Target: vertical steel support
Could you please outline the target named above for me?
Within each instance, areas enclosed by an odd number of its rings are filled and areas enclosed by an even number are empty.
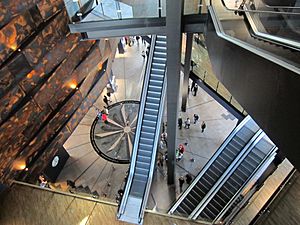
[[[189,75],[190,73],[191,59],[192,48],[193,40],[193,33],[187,33],[186,36],[186,47],[185,51],[184,70],[184,76],[182,88],[182,98],[181,111],[186,112],[187,101],[188,95]]]
[[[182,38],[181,33],[182,29],[181,24],[181,20],[183,9],[183,0],[167,0],[166,5],[166,22],[167,44],[167,119],[168,149],[168,184],[171,185],[175,183],[175,166],[176,158],[175,154],[176,144],[177,121],[178,103],[180,82],[181,52],[181,40]]]

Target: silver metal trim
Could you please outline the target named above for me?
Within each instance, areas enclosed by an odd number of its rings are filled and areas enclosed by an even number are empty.
[[[222,27],[221,23],[217,17],[213,6],[208,6],[208,9],[211,15],[214,25],[216,32],[216,33],[219,37],[245,49],[268,60],[281,66],[297,74],[300,74],[300,70],[299,68],[284,61],[272,55],[266,51],[259,49],[255,48],[251,45],[236,38],[230,36],[226,34],[225,33]]]
[[[271,164],[271,163],[274,159],[276,154],[278,154],[276,152],[278,149],[274,144],[272,148],[268,153],[262,160],[255,170],[252,172],[250,176],[241,187],[230,200],[216,217],[214,221],[213,220],[213,224],[221,218],[231,206],[239,196],[242,192],[247,186],[249,184],[257,177],[257,175],[263,172],[267,169],[266,167]]]
[[[283,38],[269,34],[259,31],[252,16],[255,16],[250,14],[252,13],[248,12],[245,12],[247,18],[253,31],[256,36],[269,40],[273,41],[286,47],[289,47],[296,50],[300,50],[300,43],[299,43],[295,41]],[[248,7],[246,6],[245,6],[246,8]],[[254,14],[253,12],[252,14]]]
[[[228,178],[233,172],[240,164],[241,162],[247,155],[252,149],[263,137],[265,135],[261,129],[250,139],[250,140],[231,164],[222,175],[211,189],[202,200],[194,210],[189,216],[190,219],[192,219],[196,220],[199,215],[207,205],[217,192],[227,180]]]
[[[151,46],[149,54],[149,56],[147,68],[144,80],[143,88],[143,92],[141,97],[139,113],[138,120],[136,127],[136,133],[134,143],[134,147],[132,151],[131,162],[130,166],[129,173],[123,196],[117,215],[118,219],[123,214],[128,200],[129,194],[132,184],[135,171],[136,158],[137,158],[138,145],[140,137],[143,116],[142,116],[144,112],[146,99],[147,92],[147,88],[150,78],[150,72],[152,60],[154,54],[154,50],[156,35],[152,36]]]
[[[249,120],[250,122],[251,117],[248,115],[231,133],[222,144],[218,149],[214,155],[212,157],[206,164],[201,171],[193,181],[191,185],[188,186],[188,187],[180,196],[176,201],[175,203],[168,212],[168,214],[170,214],[174,213],[174,212],[180,204],[186,197],[193,188],[198,182],[203,175],[209,168],[211,165],[224,149],[236,134]]]

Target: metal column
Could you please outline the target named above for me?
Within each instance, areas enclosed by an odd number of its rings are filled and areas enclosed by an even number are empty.
[[[184,70],[184,76],[182,88],[182,98],[181,111],[186,112],[186,109],[188,94],[189,76],[190,72],[191,61],[191,57],[193,38],[193,33],[187,33],[186,36],[186,47],[185,51]]]
[[[175,165],[176,159],[175,155],[176,143],[177,121],[178,103],[180,82],[181,52],[181,20],[183,8],[183,0],[176,1],[172,0],[167,0],[166,5],[166,22],[167,44],[167,119],[168,149],[168,184],[170,185],[175,183]]]

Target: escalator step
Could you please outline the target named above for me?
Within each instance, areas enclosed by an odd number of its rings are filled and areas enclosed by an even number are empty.
[[[150,75],[150,79],[153,80],[163,81],[164,79],[165,70],[161,70],[163,71],[162,75],[161,73],[157,74],[159,73],[151,73]]]
[[[138,150],[138,154],[141,156],[147,157],[151,157],[152,155],[152,151],[148,151],[140,148]]]
[[[151,161],[151,157],[147,157],[142,155],[138,155],[137,158],[138,161],[140,162],[149,163],[150,165]]]
[[[155,98],[147,96],[146,99],[147,102],[154,103],[160,103],[160,98]]]
[[[161,94],[160,92],[152,91],[148,90],[147,95],[147,96],[151,97],[160,98]]]

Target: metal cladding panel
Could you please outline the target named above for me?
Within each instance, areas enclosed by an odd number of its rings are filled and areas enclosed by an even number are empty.
[[[15,1],[9,0],[2,0],[0,3],[0,16],[1,14],[0,21],[0,27],[1,27],[7,23],[16,15],[21,13],[29,8],[33,7],[34,5],[40,1],[41,0],[13,0]]]
[[[29,93],[34,87],[45,79],[45,76],[49,74],[53,69],[63,61],[78,44],[79,38],[77,35],[69,35],[58,43],[57,43],[53,49],[46,54],[34,68],[33,70],[29,72],[25,78],[20,82],[20,85],[26,93]]]
[[[20,150],[27,144],[28,138],[24,134],[26,131],[26,129],[30,129],[32,126],[36,126],[40,123],[37,119],[41,111],[33,101],[30,101],[8,121],[0,127],[0,144],[3,151],[0,152],[0,162],[1,168],[6,167],[9,162],[8,158],[9,159],[15,157]]]
[[[31,35],[36,27],[36,25],[33,20],[29,12],[27,11],[21,15],[18,16],[12,20],[5,26],[0,30],[0,63],[4,62],[14,51],[16,51],[29,35]]]
[[[71,134],[69,130],[67,128],[63,128],[60,133],[56,136],[49,146],[46,148],[42,154],[34,164],[31,168],[29,168],[28,174],[30,174],[29,181],[35,181],[41,173],[46,167],[49,162],[55,155],[58,151],[59,149],[68,138]]]
[[[34,66],[40,62],[46,53],[47,53],[56,46],[57,42],[61,41],[66,35],[68,31],[66,30],[65,25],[67,23],[66,19],[66,15],[65,11],[55,17],[53,21],[47,26],[36,36],[32,42],[31,42],[24,48],[23,53],[28,61],[30,65]]]
[[[4,92],[8,89],[10,88],[13,83],[14,79],[13,75],[11,74],[8,68],[9,67],[5,67],[0,70],[0,97],[3,96]]]
[[[78,46],[73,50],[71,55],[63,61],[61,65],[59,66],[55,72],[45,84],[41,87],[40,91],[36,94],[34,98],[40,107],[45,107],[53,96],[55,96],[57,90],[61,89],[65,86],[69,86],[73,83],[77,85],[77,83],[71,79],[70,80],[70,75],[75,68],[85,55],[92,44],[91,42],[80,42]],[[57,105],[53,99],[52,105]]]
[[[3,121],[7,119],[9,115],[12,110],[16,109],[19,104],[25,96],[25,94],[21,89],[19,86],[15,86],[13,89],[1,98],[0,99],[0,105],[3,107],[0,107],[0,124],[4,122]]]
[[[64,7],[64,3],[63,0],[42,0],[38,2],[37,6],[43,19],[46,20],[58,11],[62,9]]]

